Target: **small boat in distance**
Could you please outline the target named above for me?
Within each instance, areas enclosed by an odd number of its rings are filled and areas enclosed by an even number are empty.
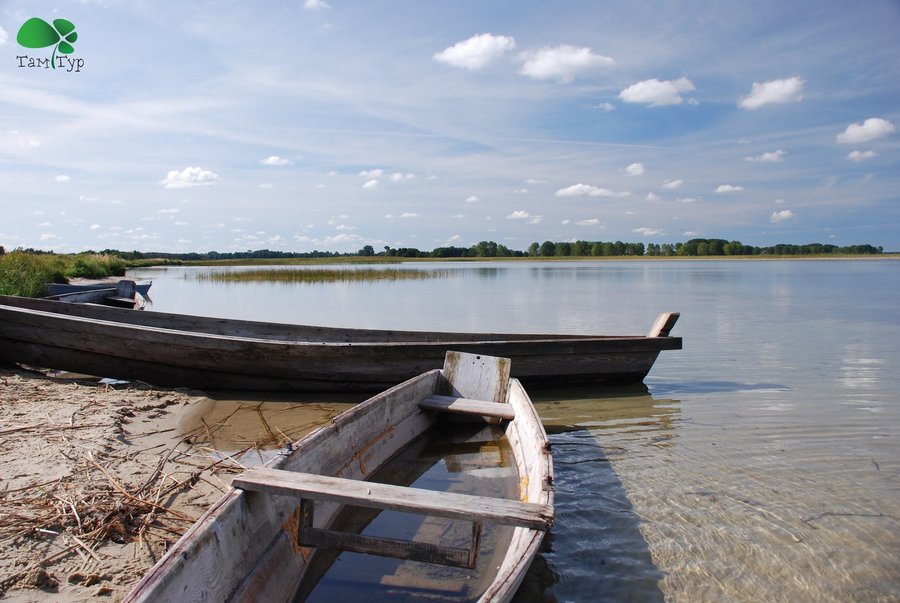
[[[514,374],[528,386],[627,383],[643,381],[661,350],[682,349],[682,338],[669,336],[679,313],[662,313],[647,335],[609,336],[554,334],[465,333],[334,328],[205,317],[150,311],[141,312],[104,306],[0,295],[0,360],[109,378],[140,381],[159,386],[190,387],[210,390],[379,391],[431,369],[440,368],[447,350],[511,358]]]
[[[391,594],[404,590],[448,601],[506,602],[515,594],[553,521],[553,468],[547,436],[528,396],[519,381],[510,378],[510,360],[448,351],[443,369],[431,370],[375,396],[334,418],[330,424],[302,438],[266,467],[247,470],[233,480],[233,488],[211,507],[143,578],[124,600],[131,603],[173,601],[302,601],[310,594],[343,550],[416,562],[403,574],[364,576],[362,600],[382,600],[379,591],[389,582]],[[408,486],[417,478],[393,471],[381,472],[393,482],[370,481],[393,457],[440,425],[459,418],[496,423],[513,461],[515,492],[507,497],[501,478],[481,479],[497,491],[491,496],[439,491]],[[361,533],[384,510],[423,517],[449,524],[466,523],[467,547],[449,546],[441,536],[435,543]],[[482,550],[482,526],[508,526],[493,551]],[[428,571],[429,563],[458,568],[417,580],[415,576]],[[429,532],[447,535],[449,527]]]
[[[132,309],[143,309],[146,304],[146,294],[151,284],[136,284],[133,280],[119,280],[113,287],[110,283],[104,283],[97,285],[88,285],[78,286],[73,290],[48,296],[46,299],[68,303],[95,304]]]
[[[50,283],[46,284],[48,293],[47,297],[54,298],[60,295],[105,289],[115,287],[117,283],[113,283],[109,281],[104,282],[86,283]],[[135,288],[143,297],[147,298],[149,294],[149,290],[152,285],[152,281],[135,282]]]

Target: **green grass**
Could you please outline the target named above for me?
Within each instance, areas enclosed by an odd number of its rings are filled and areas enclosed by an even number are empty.
[[[36,297],[46,295],[46,283],[59,282],[66,282],[65,273],[67,267],[65,260],[59,256],[48,254],[37,255],[18,251],[14,251],[0,255],[0,294]]]
[[[0,294],[33,297],[47,296],[47,283],[67,283],[69,278],[103,278],[111,276],[124,276],[126,269],[126,262],[120,257],[113,255],[86,253],[69,255],[47,254],[38,254],[21,251],[14,251],[0,254]]]
[[[336,282],[344,281],[417,280],[446,277],[449,271],[444,270],[408,270],[388,268],[384,269],[366,268],[327,268],[295,269],[285,268],[283,269],[228,271],[219,271],[200,273],[196,275],[197,280],[212,282],[274,282],[307,283]]]

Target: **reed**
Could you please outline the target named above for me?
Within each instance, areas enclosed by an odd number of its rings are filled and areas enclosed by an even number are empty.
[[[281,269],[232,271],[215,271],[196,274],[197,280],[212,282],[274,282],[297,283],[321,283],[330,282],[419,280],[446,277],[449,271],[444,270],[409,270],[389,268],[385,269],[365,268],[330,268],[298,269],[285,268]]]
[[[57,282],[65,282],[66,262],[59,256],[48,254],[33,254],[20,251],[13,251],[0,255],[0,295],[16,295],[32,297],[38,297],[46,294],[46,283]]]

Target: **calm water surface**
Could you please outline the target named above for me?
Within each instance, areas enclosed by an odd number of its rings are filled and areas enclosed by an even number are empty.
[[[554,446],[557,521],[516,601],[900,601],[900,306],[900,261],[653,261],[403,265],[409,269],[445,267],[447,277],[420,281],[311,284],[200,284],[191,275],[205,267],[138,270],[129,276],[153,279],[154,310],[337,326],[418,329],[638,334],[646,332],[658,312],[676,310],[683,314],[673,333],[684,338],[684,351],[663,352],[642,388],[532,391]]]

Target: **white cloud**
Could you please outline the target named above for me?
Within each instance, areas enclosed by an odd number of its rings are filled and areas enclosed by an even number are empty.
[[[739,186],[728,184],[722,184],[717,187],[714,192],[717,194],[720,194],[734,192],[739,192],[744,190],[743,186]]]
[[[70,177],[66,175],[58,175],[54,177],[54,181],[62,183],[70,181]]]
[[[517,210],[506,216],[506,219],[526,219],[532,217],[527,211]]]
[[[466,40],[457,43],[433,55],[434,59],[452,66],[475,70],[483,68],[517,46],[513,37],[497,36],[488,33],[476,35]]]
[[[847,155],[848,159],[857,163],[878,156],[878,153],[870,150],[864,151],[854,150]]]
[[[745,157],[745,161],[758,162],[781,162],[787,153],[783,150],[779,149],[773,152],[765,152],[759,155]]]
[[[397,172],[390,175],[391,180],[396,182],[399,181],[415,179],[415,175],[411,173],[405,173],[407,174]]]
[[[751,110],[756,109],[767,104],[777,104],[802,101],[802,92],[806,81],[796,76],[791,78],[768,81],[763,83],[753,82],[750,95],[740,101],[739,107]]]
[[[857,144],[872,141],[892,134],[896,129],[894,125],[890,122],[881,118],[870,118],[865,120],[862,124],[856,123],[850,124],[843,133],[839,134],[836,139],[838,143],[848,143]]]
[[[596,218],[591,218],[593,219],[588,219],[577,221],[576,224],[582,226],[594,226],[600,224],[600,220]]]
[[[367,170],[359,172],[359,176],[367,178],[378,178],[384,175],[384,169],[377,169]]]
[[[8,35],[1,25],[0,28],[0,45],[2,45],[6,43],[8,39]]]
[[[554,48],[546,47],[539,50],[522,53],[520,57],[524,62],[519,73],[538,80],[556,79],[561,83],[568,83],[581,74],[598,67],[613,65],[615,61],[609,57],[594,54],[590,48],[565,45],[560,45]]]
[[[593,105],[589,105],[588,108],[602,110],[600,111],[609,112],[616,110],[616,106],[608,102],[604,102],[599,104]]]
[[[324,0],[304,0],[304,9],[316,11],[330,8],[330,5]]]
[[[668,190],[672,190],[680,188],[685,182],[681,179],[677,179],[675,180],[667,180],[660,186],[664,189]]]
[[[654,106],[678,105],[684,101],[680,93],[696,90],[689,78],[683,77],[676,80],[661,81],[654,78],[631,85],[620,92],[619,98],[626,102],[633,103],[642,103]]]
[[[263,189],[273,189],[274,185],[270,183],[263,183],[259,185],[258,184],[258,188]]]
[[[770,218],[770,222],[777,224],[785,220],[795,217],[795,215],[791,210],[786,209],[784,210],[778,211],[774,211]]]
[[[340,224],[335,227],[336,230],[341,231],[345,231],[358,230],[358,228],[354,226],[344,224]]]
[[[264,165],[273,166],[283,166],[292,165],[293,162],[291,160],[277,156],[270,156],[266,158],[261,160],[260,163]]]
[[[783,204],[787,202],[784,199],[780,198],[776,199],[774,201],[775,204]]]
[[[471,195],[464,201],[467,203],[475,203],[479,201],[480,201],[479,197],[475,196],[476,195]]]
[[[172,214],[179,213],[181,209],[175,208],[164,208],[166,209],[161,209],[156,213],[165,214]]]
[[[656,201],[661,199],[662,198],[652,192],[651,192],[647,194],[646,199],[648,201]]]
[[[453,235],[446,240],[446,243],[450,244],[458,242],[462,240],[462,238],[460,235],[456,234],[457,235]]]
[[[625,168],[626,173],[631,176],[635,176],[642,175],[645,171],[645,166],[641,163],[632,163]]]
[[[695,203],[700,200],[699,199],[694,197],[684,197],[680,198],[677,198],[676,201],[681,203],[690,204]]]
[[[380,182],[376,179],[372,179],[365,182],[361,187],[368,190],[375,190],[380,188]]]
[[[95,223],[96,224],[92,224],[89,228],[89,230],[97,230],[101,228],[101,226],[100,225]]]
[[[546,180],[530,178],[525,181],[526,184],[534,185],[541,184],[546,184],[547,182]]]
[[[664,233],[662,229],[653,228],[647,227],[642,227],[631,230],[635,233],[644,236],[653,236],[660,235]]]
[[[403,212],[405,213],[401,214],[401,218],[407,219],[410,218],[416,218],[420,216],[416,213],[408,212]]]
[[[617,192],[604,188],[597,187],[590,185],[579,183],[556,191],[555,196],[560,197],[588,196],[595,197],[627,197],[631,193],[626,191],[621,192]]]
[[[50,240],[59,239],[60,237],[52,233],[44,233],[39,236],[41,241],[46,241]]]
[[[180,172],[176,170],[169,171],[167,176],[161,183],[166,188],[180,188],[210,186],[216,184],[219,176],[211,171],[196,167],[189,166]]]

